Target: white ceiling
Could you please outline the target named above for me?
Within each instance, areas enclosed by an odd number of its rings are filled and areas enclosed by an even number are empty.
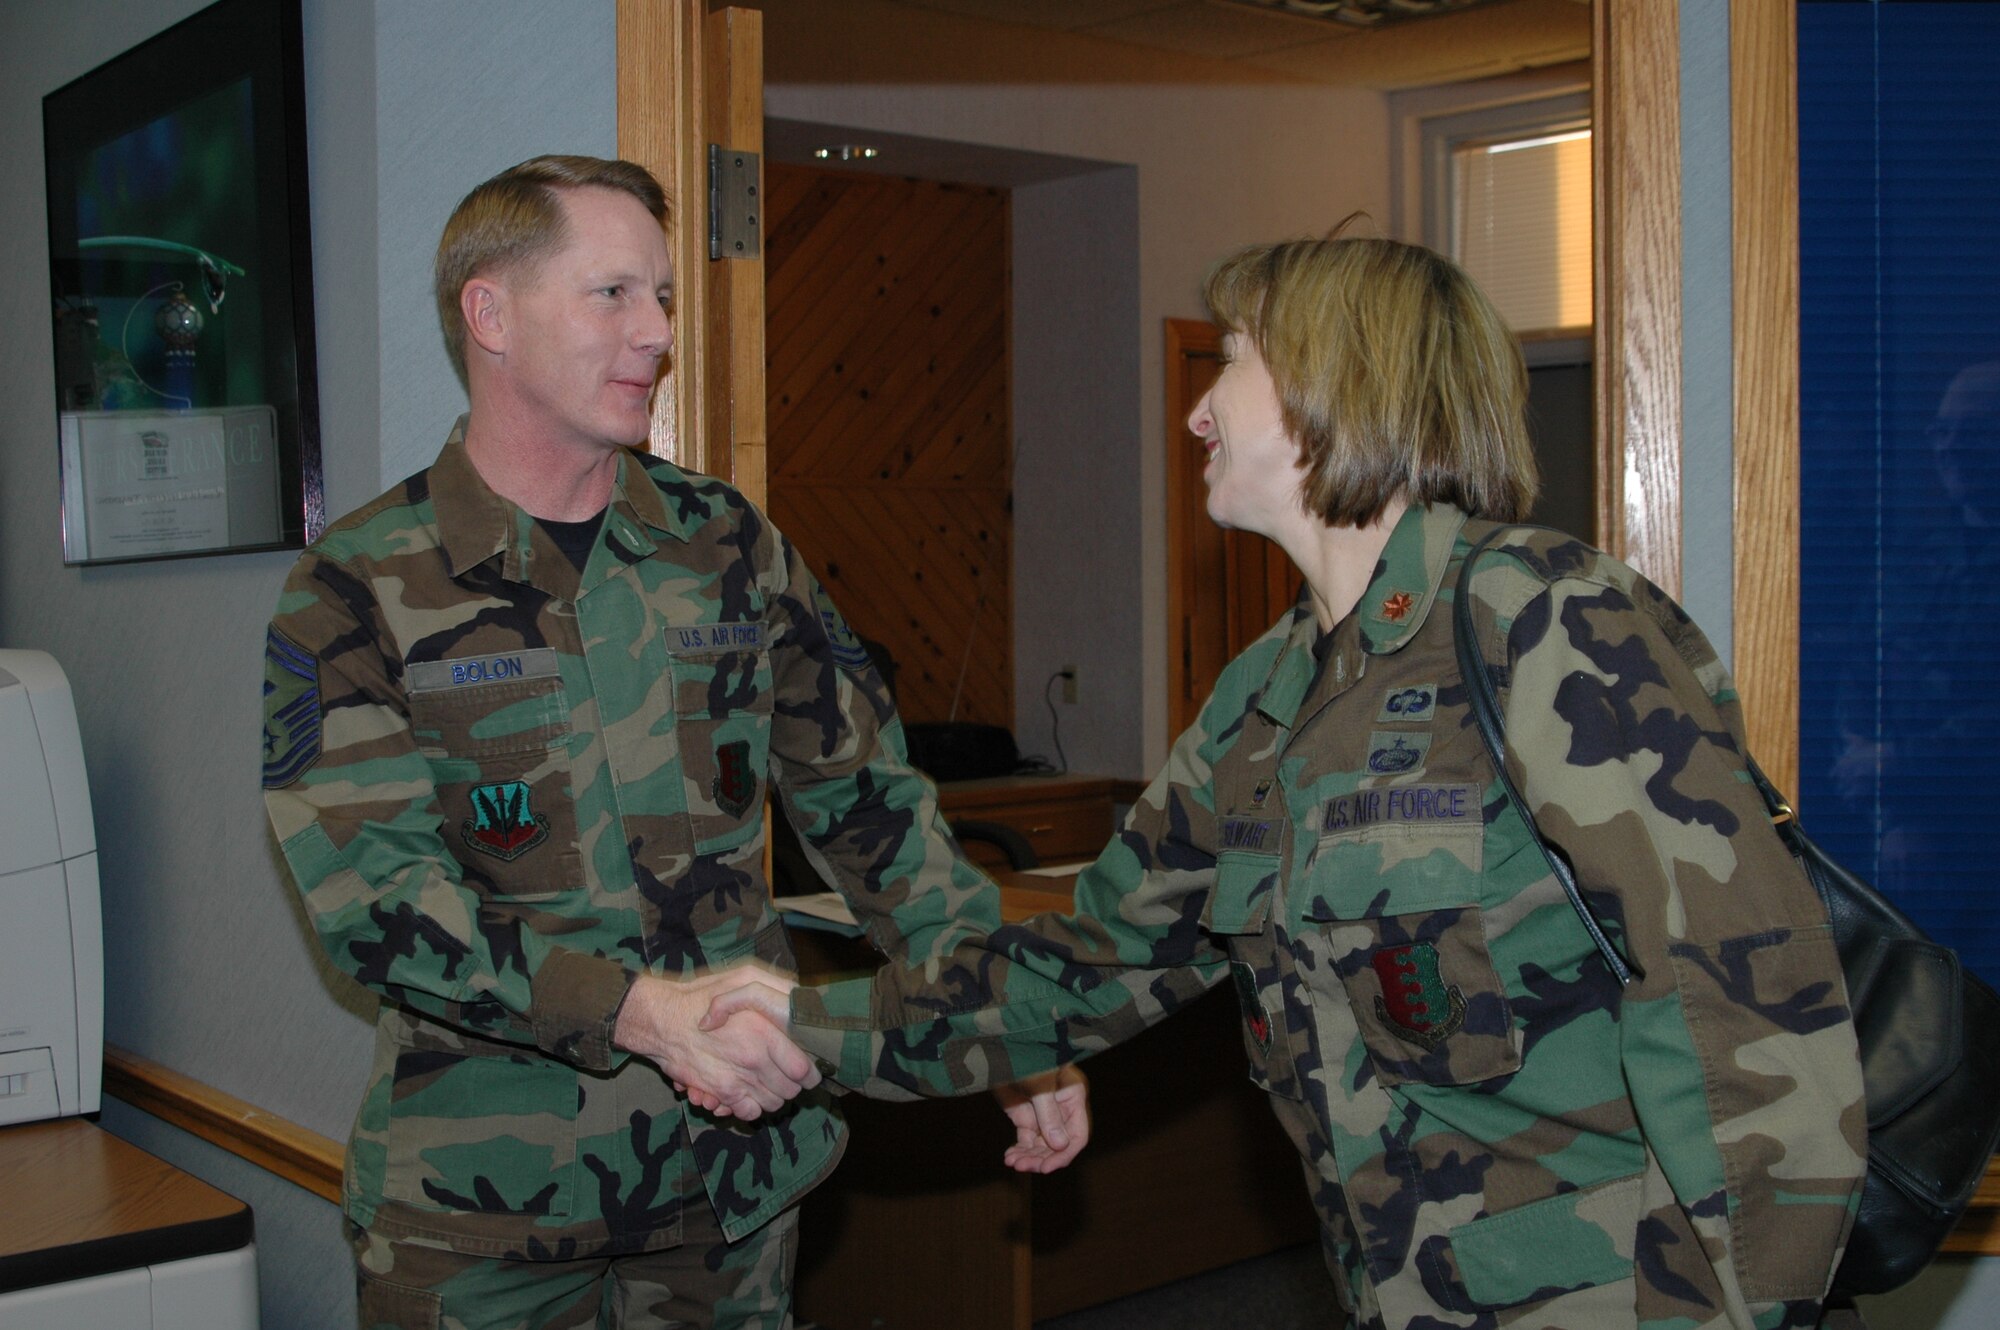
[[[1391,89],[1461,81],[1587,58],[1590,50],[1590,0],[1501,0],[1452,14],[1409,20],[1366,29],[1331,20],[1258,8],[1231,0],[892,0],[904,6],[1021,26],[1063,30],[1133,45],[1231,61],[1293,77],[1350,86]]]

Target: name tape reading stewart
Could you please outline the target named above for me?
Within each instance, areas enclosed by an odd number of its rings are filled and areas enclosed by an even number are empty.
[[[463,687],[559,676],[558,653],[552,648],[543,647],[438,661],[412,662],[406,665],[407,684],[412,693],[440,691]]]
[[[1275,854],[1280,853],[1284,844],[1287,819],[1226,816],[1221,820],[1219,849],[1258,852]]]
[[[1478,786],[1470,784],[1424,784],[1367,789],[1329,799],[1323,806],[1321,828],[1322,834],[1380,825],[1480,823],[1482,815]]]
[[[732,622],[666,627],[665,641],[668,652],[674,655],[685,655],[764,650],[765,644],[765,625],[761,622]]]

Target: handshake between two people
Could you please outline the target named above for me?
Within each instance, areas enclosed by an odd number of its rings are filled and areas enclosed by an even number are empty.
[[[790,994],[797,981],[759,963],[747,962],[684,979],[644,975],[634,982],[619,1012],[613,1039],[617,1046],[652,1060],[693,1104],[717,1115],[751,1119],[775,1110],[822,1079],[818,1064],[790,1039]],[[1004,1156],[1006,1166],[1025,1173],[1050,1173],[1065,1166],[1082,1150],[1089,1137],[1086,1081],[1074,1067],[1065,1066],[993,1091],[1017,1134]]]

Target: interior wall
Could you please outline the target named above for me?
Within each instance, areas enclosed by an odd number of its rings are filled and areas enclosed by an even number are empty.
[[[1020,748],[1084,773],[1140,774],[1146,766],[1144,684],[1141,541],[1145,518],[1133,441],[1142,440],[1142,340],[1130,335],[1140,319],[1138,171],[1127,165],[1018,187],[1014,191],[1014,448],[1015,726]],[[1077,669],[1074,705],[1051,676],[1068,666]]]
[[[0,5],[0,213],[0,305],[12,353],[0,359],[0,644],[51,651],[73,683],[93,798],[103,895],[107,1040],[334,1138],[344,1140],[369,1062],[371,1004],[353,983],[331,974],[308,936],[266,828],[257,778],[263,631],[292,555],[269,552],[79,569],[61,566],[40,98],[200,7],[204,0],[65,0],[64,5]],[[329,511],[343,513],[431,459],[464,401],[442,351],[428,285],[429,259],[448,208],[478,179],[539,151],[611,152],[616,148],[612,0],[490,0],[474,9],[397,0],[303,0],[322,438]],[[350,1265],[334,1207],[116,1103],[103,1124],[248,1201],[256,1212],[266,1325],[351,1328]]]
[[[809,0],[764,0],[768,116],[1092,159],[1132,167],[1136,197],[1137,311],[1073,373],[1054,377],[1040,404],[1045,418],[1105,421],[1105,434],[1070,433],[1077,469],[1051,486],[1076,491],[1082,519],[1047,535],[1047,558],[1061,561],[1086,538],[1096,551],[1134,550],[1137,559],[1107,560],[1090,593],[1121,612],[1089,620],[1052,605],[1032,639],[1025,608],[1035,582],[1026,539],[1017,539],[1017,717],[1046,716],[1040,691],[1063,654],[1043,648],[1065,635],[1085,639],[1105,660],[1097,687],[1141,700],[1129,715],[1080,716],[1096,692],[1088,672],[1080,678],[1079,705],[1065,713],[1063,741],[1075,770],[1099,763],[1108,774],[1144,778],[1164,759],[1167,744],[1164,525],[1163,318],[1203,317],[1198,285],[1209,265],[1243,244],[1322,231],[1360,208],[1388,224],[1388,119],[1381,94],[1250,75],[1214,62],[858,0],[831,7]],[[1120,422],[1106,406],[1121,363],[1138,364],[1137,418]],[[1017,416],[1017,504],[1036,440]],[[1017,304],[1016,353],[1032,346],[1037,336]],[[1058,304],[1057,317],[1095,319],[1074,300]],[[1016,402],[1025,406],[1035,387],[1022,372]],[[1057,181],[1055,193],[1086,186]]]

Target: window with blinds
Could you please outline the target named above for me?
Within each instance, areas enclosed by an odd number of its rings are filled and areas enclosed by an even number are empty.
[[[1590,130],[1584,129],[1483,143],[1460,143],[1452,146],[1452,253],[1493,301],[1508,325],[1517,333],[1585,327],[1592,322],[1592,223]]]
[[[1989,981],[2000,981],[2000,912],[1993,888],[1994,828],[2000,797],[2000,115],[1991,53],[2000,45],[2000,5],[1805,3],[1798,5],[1802,318],[1801,817],[1817,839],[1882,889]]]

